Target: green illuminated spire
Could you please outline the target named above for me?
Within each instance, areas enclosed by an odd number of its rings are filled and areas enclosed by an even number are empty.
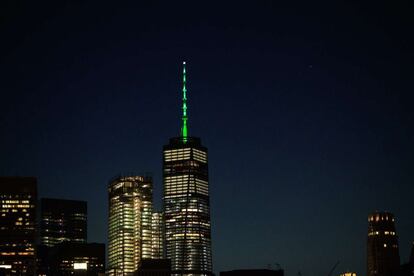
[[[182,106],[182,120],[181,133],[181,137],[184,143],[188,142],[187,141],[188,133],[188,127],[187,123],[188,119],[187,112],[187,99],[186,80],[186,66],[185,68],[186,63],[184,60],[183,65],[183,86],[182,93],[183,91]]]

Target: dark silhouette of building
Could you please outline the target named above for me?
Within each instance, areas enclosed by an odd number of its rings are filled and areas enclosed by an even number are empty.
[[[51,275],[51,266],[49,258],[50,251],[52,247],[49,247],[45,245],[39,244],[38,243],[36,250],[36,266],[37,264],[36,271],[36,275]]]
[[[368,216],[368,227],[367,250],[367,276],[393,276],[398,274],[400,266],[400,261],[398,243],[398,237],[396,232],[394,215],[388,212],[374,212]]]
[[[139,268],[138,272],[134,275],[141,276],[170,276],[171,274],[171,261],[168,259],[142,259]]]
[[[280,269],[279,270],[263,269],[244,269],[240,270],[234,270],[230,271],[220,272],[220,276],[284,276],[284,270]]]
[[[138,269],[139,264],[143,254],[147,255],[151,258],[151,242],[152,196],[152,178],[148,176],[118,176],[110,181],[108,190],[109,196],[108,243],[108,275],[133,275]]]
[[[36,213],[37,191],[37,182],[36,178],[30,177],[0,177],[0,264],[0,268],[8,273],[20,275],[34,275],[36,258],[35,244],[36,238]]]
[[[37,275],[52,275],[56,274],[57,269],[52,262],[53,257],[56,251],[53,247],[65,243],[74,244],[71,246],[75,248],[75,244],[87,244],[87,202],[83,201],[60,199],[42,198],[40,202],[40,244],[37,248]]]
[[[414,242],[412,245],[410,258],[408,263],[402,264],[400,268],[400,276],[414,276]]]
[[[414,265],[414,243],[413,241],[412,246],[410,257],[410,261],[409,262]]]
[[[163,147],[163,171],[164,193],[163,202],[165,225],[165,242],[166,258],[171,259],[172,275],[212,275],[211,234],[207,154],[207,148],[202,146],[200,138],[188,137],[187,114],[187,99],[185,63],[184,62],[183,77],[183,96],[181,136],[170,139],[169,144]]]
[[[64,242],[51,247],[43,245],[39,245],[37,249],[38,264],[37,271],[37,275],[100,275],[105,273],[105,244],[89,243],[78,243]]]
[[[50,273],[46,275],[82,275],[95,276],[105,272],[105,244],[92,243],[78,244],[74,243],[64,242],[49,249],[48,263],[50,264]]]
[[[414,276],[414,267],[412,263],[406,263],[401,265],[399,275],[402,276]]]
[[[87,243],[87,202],[83,201],[59,199],[43,198],[41,201],[40,234],[40,244],[51,247],[62,242],[81,243]]]

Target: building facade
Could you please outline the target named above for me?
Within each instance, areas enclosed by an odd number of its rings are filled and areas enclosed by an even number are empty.
[[[44,198],[41,200],[40,235],[40,244],[50,247],[54,246],[62,242],[81,243],[87,243],[87,202],[83,201],[58,199]]]
[[[36,178],[30,177],[0,177],[0,263],[0,267],[6,274],[25,275],[34,275],[35,271],[36,254],[35,250],[36,232],[36,214],[37,192],[37,182]]]
[[[147,176],[142,179],[144,180],[138,182],[140,195],[141,195],[141,256],[142,259],[148,259],[152,257],[152,224],[153,202],[153,186],[152,177]]]
[[[136,275],[137,276],[170,276],[171,274],[171,263],[169,259],[144,259],[142,260],[141,261],[140,267]]]
[[[391,276],[395,275],[399,272],[400,262],[398,243],[398,237],[396,232],[394,215],[388,212],[374,212],[368,216],[368,226],[367,249],[367,276]]]
[[[358,275],[354,272],[347,272],[340,274],[340,276],[356,276]]]
[[[163,147],[163,178],[164,186],[163,205],[165,222],[165,244],[166,258],[171,260],[172,275],[212,275],[211,234],[208,173],[207,148],[202,145],[200,138],[188,137],[188,130],[186,76],[186,71],[184,62],[183,75],[183,96],[181,133],[180,137],[170,139],[169,143]]]
[[[49,275],[82,275],[95,276],[105,274],[105,244],[91,243],[78,244],[67,242],[63,242],[50,249],[50,254],[48,262],[49,262],[51,266]]]
[[[145,250],[146,254],[151,254],[151,234],[142,231],[147,230],[151,231],[152,205],[152,194],[151,197],[151,204],[148,203],[149,197],[144,194],[145,192],[152,191],[152,178],[144,176],[119,176],[110,181],[108,191],[109,197],[108,258],[108,275],[133,275],[137,270]],[[142,239],[145,234],[147,239]]]
[[[152,251],[151,258],[154,259],[162,259],[163,257],[163,238],[164,234],[163,227],[164,229],[163,217],[163,213],[161,212],[153,212],[152,217],[152,244],[151,242],[152,247]]]

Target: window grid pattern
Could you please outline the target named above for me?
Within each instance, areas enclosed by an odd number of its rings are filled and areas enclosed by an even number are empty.
[[[152,253],[151,257],[154,259],[162,259],[163,257],[163,213],[161,212],[154,212],[152,215]]]
[[[80,243],[87,243],[87,202],[58,199],[51,199],[45,198],[41,200],[40,240],[41,244],[51,247],[63,242]]]
[[[152,179],[148,178],[144,178],[143,182],[138,182],[139,188],[139,192],[141,196],[141,249],[142,247],[141,254],[141,258],[151,258],[152,254],[152,222],[153,200],[153,188]]]
[[[212,275],[211,236],[210,213],[208,183],[207,149],[198,144],[193,144],[191,138],[189,143],[172,143],[164,147],[163,166],[164,190],[165,243],[166,258],[171,259],[173,275]]]
[[[121,177],[114,180],[109,187],[109,218],[108,241],[108,267],[111,275],[131,275],[137,270],[141,257],[141,212],[142,202],[139,190],[138,181],[142,181],[142,177]]]
[[[8,268],[6,274],[17,275],[34,275],[35,259],[36,216],[37,191],[36,184],[35,178],[18,177],[14,178],[4,177],[0,177],[0,265]]]

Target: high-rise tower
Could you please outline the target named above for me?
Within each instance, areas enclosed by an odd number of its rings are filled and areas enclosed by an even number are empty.
[[[109,191],[109,211],[108,248],[108,275],[133,275],[137,270],[142,257],[151,256],[151,229],[152,207],[152,178],[143,176],[120,176],[113,179],[109,184],[108,193]]]
[[[207,148],[202,145],[200,138],[188,136],[188,126],[186,76],[185,61],[183,67],[183,85],[181,129],[180,137],[171,138],[169,142],[163,149],[163,170],[164,192],[163,203],[165,223],[165,245],[166,257],[171,260],[172,271],[173,275],[212,275],[211,235],[210,216],[207,153]]]
[[[153,212],[152,217],[152,241],[151,245],[152,247],[152,251],[151,258],[154,259],[162,259],[163,257],[163,240],[164,234],[163,236],[164,230],[163,232],[164,227],[163,220],[163,213],[161,212]]]
[[[35,262],[36,216],[37,192],[37,182],[36,178],[30,177],[0,177],[0,211],[1,215],[0,220],[0,270],[5,270],[5,275],[34,275],[35,271]]]
[[[398,237],[396,233],[394,215],[388,212],[374,212],[368,216],[368,228],[367,251],[367,276],[395,276],[399,269],[400,263],[398,244]]]
[[[153,185],[152,178],[147,176],[143,180],[139,182],[139,190],[141,197],[141,248],[141,258],[146,259],[152,258],[152,224],[153,202]]]

